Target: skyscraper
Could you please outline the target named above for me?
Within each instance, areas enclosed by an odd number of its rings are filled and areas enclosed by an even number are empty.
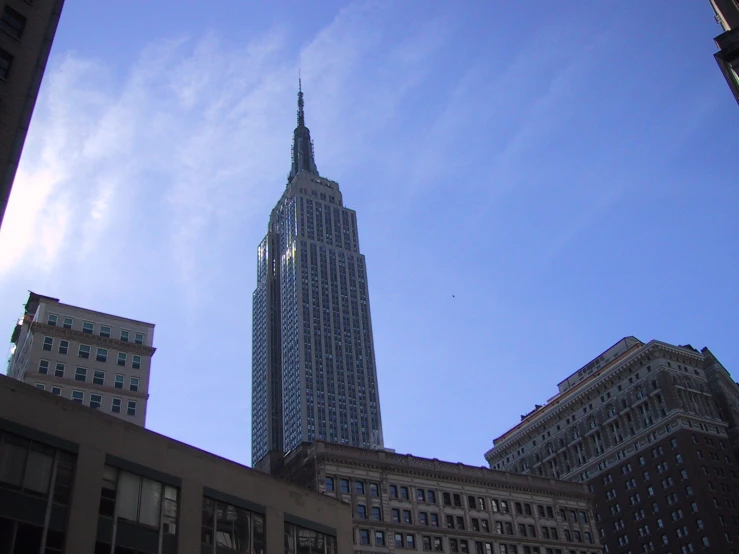
[[[338,183],[320,176],[316,166],[310,132],[305,123],[302,89],[299,88],[297,121],[292,144],[292,165],[286,188],[271,214],[267,234],[257,249],[257,285],[253,297],[252,408],[252,463],[256,464],[270,452],[288,452],[304,442],[325,441],[366,448],[382,447],[383,439],[365,259],[360,252],[355,211],[344,206]]]

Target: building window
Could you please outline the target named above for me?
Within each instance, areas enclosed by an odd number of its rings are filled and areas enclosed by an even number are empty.
[[[430,515],[430,522],[432,527],[439,527],[439,523],[438,514],[433,513],[431,514]]]
[[[449,506],[451,505],[451,497],[450,493],[444,492],[443,495],[443,501],[444,505]]]
[[[79,347],[78,353],[78,357],[86,359],[89,359],[90,353],[90,346],[88,345],[81,344]]]
[[[143,343],[144,335],[141,333],[135,333],[135,341],[134,339],[135,344],[137,344],[142,345]]]
[[[398,489],[396,485],[389,485],[389,497],[392,499],[398,498]]]
[[[435,491],[431,490],[427,490],[427,499],[428,503],[432,504],[436,504],[436,501],[437,503]]]
[[[141,365],[141,357],[137,355],[134,355],[132,361],[132,368],[135,369],[140,369]]]
[[[51,326],[55,326],[57,325],[58,317],[56,314],[49,314],[47,321],[47,324]]]
[[[107,362],[107,359],[108,353],[107,349],[101,348],[97,348],[96,359],[99,362],[103,362],[103,363]]]
[[[68,351],[69,343],[67,340],[60,340],[59,349],[59,354],[67,355]]]
[[[125,377],[121,374],[117,374],[115,377],[114,386],[114,388],[119,389],[123,389],[124,385],[124,381]]]
[[[63,328],[68,329],[72,329],[73,319],[74,318],[69,317],[65,317],[63,321]]]
[[[372,506],[372,519],[376,521],[382,521],[382,514],[381,507],[376,506]]]
[[[98,409],[101,407],[102,401],[102,395],[98,394],[91,394],[90,397],[89,405],[91,408]]]
[[[365,529],[360,529],[359,534],[360,540],[360,544],[363,545],[370,545],[369,530]]]
[[[42,349],[46,351],[51,351],[53,346],[53,339],[54,338],[46,336],[48,337],[44,337],[44,341],[43,344]]]
[[[412,519],[410,510],[403,510],[403,523],[408,524],[412,524]]]
[[[126,342],[130,341],[129,340],[129,331],[127,330],[121,330],[120,340]]]
[[[420,502],[425,502],[425,498],[426,498],[424,489],[419,489],[421,488],[417,489],[417,501]]]
[[[346,494],[350,494],[349,481],[346,479],[341,479],[340,481],[340,485],[341,493]]]
[[[111,333],[111,328],[108,326],[102,325],[101,324],[99,333],[101,337],[106,337],[106,338],[110,337]]]
[[[375,531],[375,546],[384,546],[385,544],[385,536],[383,531]]]
[[[365,486],[363,481],[356,481],[354,482],[355,486],[355,493],[358,495],[364,495],[365,493]]]
[[[138,392],[139,380],[137,377],[131,377],[130,380],[129,389],[134,392]]]
[[[391,511],[391,516],[392,522],[397,523],[401,522],[400,521],[400,510],[396,508],[392,508]]]
[[[326,477],[325,480],[325,490],[328,492],[333,492],[334,490],[334,478],[332,477]]]
[[[104,385],[105,372],[101,370],[94,370],[93,373],[93,384],[100,385]]]
[[[49,361],[47,360],[40,360],[39,364],[38,373],[44,375],[48,374],[49,368]]]
[[[400,486],[400,495],[402,500],[409,500],[409,491],[408,487],[404,486]]]
[[[37,389],[41,390],[45,390],[45,385],[40,383],[36,383],[35,386]]]
[[[121,411],[121,399],[119,398],[114,398],[112,399],[111,412],[114,413],[120,413]]]
[[[61,395],[62,391],[62,390],[60,387],[54,386],[51,389],[51,393],[55,395]]]
[[[82,404],[84,399],[84,393],[81,391],[74,390],[76,391],[72,391],[71,395],[71,399],[75,402]]]
[[[57,361],[55,369],[55,373],[54,373],[56,377],[64,377],[65,365],[64,363],[58,362]]]
[[[177,488],[145,477],[106,465],[104,471],[99,510],[100,515],[108,518],[113,517],[144,525],[166,535],[176,535],[176,528],[178,505],[178,492]],[[224,525],[224,535],[227,529],[232,527]],[[203,517],[203,528],[207,523]],[[162,538],[160,534],[159,540],[161,545]]]
[[[77,367],[76,369],[75,376],[75,380],[78,381],[82,382],[86,382],[87,370],[86,368],[82,367]]]
[[[398,548],[404,548],[403,534],[401,533],[397,533],[397,531],[394,535],[395,539],[395,547]]]
[[[376,483],[370,483],[370,496],[373,497],[379,497],[379,485]]]
[[[129,400],[127,404],[127,415],[130,416],[134,416],[136,415],[136,411],[137,403],[136,401]]]
[[[117,361],[117,365],[125,367],[126,364],[127,354],[123,352],[119,352]]]
[[[6,5],[1,18],[0,19],[0,28],[11,36],[17,39],[21,39],[26,23],[26,18],[16,10],[11,7]]]
[[[8,52],[0,47],[0,79],[7,80],[11,68],[13,63],[14,57]]]
[[[462,495],[457,494],[453,494],[453,499],[455,508],[456,507],[462,507],[461,496]]]
[[[92,334],[94,331],[94,324],[91,322],[83,321],[83,327],[82,329],[83,333]]]
[[[361,505],[357,505],[357,517],[360,519],[367,519],[367,514],[366,507],[367,506],[359,504]]]
[[[407,534],[406,537],[406,548],[413,550],[415,550],[415,536],[412,534]]]

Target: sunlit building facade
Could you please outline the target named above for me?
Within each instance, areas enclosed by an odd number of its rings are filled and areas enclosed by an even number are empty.
[[[291,169],[286,188],[271,215],[267,234],[257,249],[257,286],[253,296],[252,427],[252,461],[255,465],[270,452],[287,452],[304,442],[319,440],[366,448],[382,447],[383,439],[365,259],[360,252],[355,210],[344,207],[338,183],[318,175],[310,133],[305,125],[302,90],[298,94],[298,124],[294,132]]]

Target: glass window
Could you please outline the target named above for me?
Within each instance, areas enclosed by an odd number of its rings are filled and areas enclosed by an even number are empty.
[[[136,405],[137,405],[136,401],[133,401],[129,400],[127,404],[127,415],[131,416],[135,416],[136,414]]]
[[[101,325],[100,328],[100,336],[103,337],[110,337],[111,332],[111,328],[109,326]]]
[[[284,526],[285,540],[285,554],[336,554],[336,537],[316,531],[310,530],[293,524],[285,522]],[[360,543],[365,540],[369,543],[369,530],[360,530]],[[375,545],[381,545],[385,543],[378,543],[376,536]]]
[[[64,363],[58,362],[57,361],[55,368],[55,373],[54,373],[56,377],[64,377],[65,365]]]
[[[334,490],[334,481],[333,477],[326,477],[325,480],[325,490],[328,492],[333,492]]]
[[[69,317],[65,317],[63,323],[63,328],[67,329],[71,329],[72,327],[73,322],[73,318]]]
[[[47,324],[51,326],[55,326],[57,325],[58,317],[56,314],[49,314],[47,322]]]
[[[94,331],[94,325],[92,322],[84,321],[83,324],[83,330],[82,328],[83,333],[92,334]]]
[[[60,340],[59,349],[59,354],[63,354],[66,355],[68,352],[69,342],[66,340]]]
[[[405,500],[409,500],[409,491],[408,487],[404,486],[400,486],[400,493],[401,499]]]
[[[141,357],[137,355],[133,355],[132,365],[133,369],[140,369],[141,365]]]
[[[363,481],[356,481],[354,482],[355,486],[355,493],[358,495],[364,495],[365,493],[365,486]]]
[[[47,360],[40,360],[39,364],[38,373],[40,374],[44,374],[44,375],[48,374],[49,368],[49,361]]]
[[[375,546],[384,546],[385,544],[385,536],[383,531],[375,531]]]
[[[90,347],[91,346],[82,344],[79,346],[78,355],[81,359],[82,358],[88,359],[90,355]]]
[[[376,483],[370,483],[370,496],[375,497],[379,497],[379,485]]]
[[[136,377],[131,377],[130,380],[129,389],[134,392],[137,392],[138,390],[139,383],[139,379]]]
[[[93,383],[97,385],[104,385],[104,382],[105,372],[101,370],[94,370],[93,375]]]
[[[369,545],[370,543],[369,534],[369,530],[365,529],[360,529],[360,544],[363,545]]]
[[[87,370],[86,368],[82,367],[77,367],[76,369],[75,376],[75,380],[78,381],[82,382],[86,382]]]
[[[79,404],[83,403],[84,398],[84,394],[82,391],[78,391],[74,390],[76,391],[72,391],[71,398],[74,402],[81,403]]]
[[[120,366],[125,366],[126,364],[127,354],[124,352],[120,352],[118,353],[118,357],[117,364]]]
[[[114,413],[120,413],[121,411],[121,399],[119,398],[113,398],[112,400],[111,411]]]
[[[435,491],[431,490],[427,490],[427,499],[428,503],[436,504],[436,498]]]
[[[366,506],[364,505],[357,505],[357,517],[360,519],[367,519],[367,515]]]
[[[51,351],[53,346],[53,339],[54,338],[46,336],[48,337],[44,337],[44,341],[43,344],[42,349],[46,351]]]
[[[61,395],[62,391],[62,390],[60,387],[54,386],[51,389],[51,393],[55,395]]]
[[[349,481],[346,479],[341,479],[340,481],[341,493],[345,494],[349,494],[350,492],[349,485]]]
[[[127,330],[121,330],[120,340],[126,342],[128,342],[129,338],[129,331]]]
[[[120,374],[116,374],[114,383],[114,387],[117,389],[123,389],[124,385],[124,381],[125,379],[124,375]]]
[[[98,409],[101,407],[102,401],[102,395],[98,394],[91,394],[90,397],[89,405],[91,408]]]
[[[134,339],[135,344],[143,344],[144,335],[141,333],[135,333],[135,341]]]
[[[96,360],[99,362],[107,362],[107,359],[108,353],[107,349],[101,348],[97,348]]]

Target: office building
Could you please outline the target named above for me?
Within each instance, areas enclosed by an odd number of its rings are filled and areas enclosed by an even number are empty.
[[[739,104],[739,5],[736,0],[710,0],[715,13],[716,21],[721,25],[723,32],[718,36],[714,40],[719,50],[714,56],[735,98]]]
[[[598,533],[610,554],[636,552],[680,553],[685,552],[717,552],[728,554],[739,552],[739,475],[738,456],[739,386],[706,347],[700,352],[689,345],[677,346],[654,340],[646,344],[633,337],[626,337],[561,382],[557,395],[522,417],[520,423],[494,441],[494,447],[485,454],[491,468],[531,475],[586,483],[595,494]]]
[[[194,554],[234,552],[256,554],[342,554],[351,551],[351,515],[349,507],[330,497],[320,495],[147,430],[126,421],[0,375],[0,554],[54,553],[127,554]]]
[[[0,171],[0,227],[3,219],[44,72],[63,6],[65,0],[32,1],[28,0],[5,0],[0,17]]]
[[[350,504],[353,511],[354,554],[367,554],[385,552],[440,552],[455,554],[589,554],[604,552],[597,538],[591,503],[592,497],[586,485],[526,475],[519,475],[456,463],[399,454],[383,449],[363,449],[319,441],[304,444],[287,454],[273,471],[281,477]]]
[[[382,447],[383,439],[365,259],[360,251],[356,213],[344,205],[338,183],[318,175],[310,133],[305,124],[303,93],[299,88],[297,126],[294,131],[291,169],[286,187],[270,217],[267,235],[257,249],[257,285],[253,295],[252,390],[252,463],[256,466],[271,453],[287,452],[305,442],[321,440],[365,448]]]
[[[30,292],[25,309],[12,334],[12,353],[8,362],[7,375],[33,385],[38,388],[114,415],[141,426],[145,426],[151,362],[155,350],[153,346],[154,324],[147,323],[64,304],[57,299]]]

